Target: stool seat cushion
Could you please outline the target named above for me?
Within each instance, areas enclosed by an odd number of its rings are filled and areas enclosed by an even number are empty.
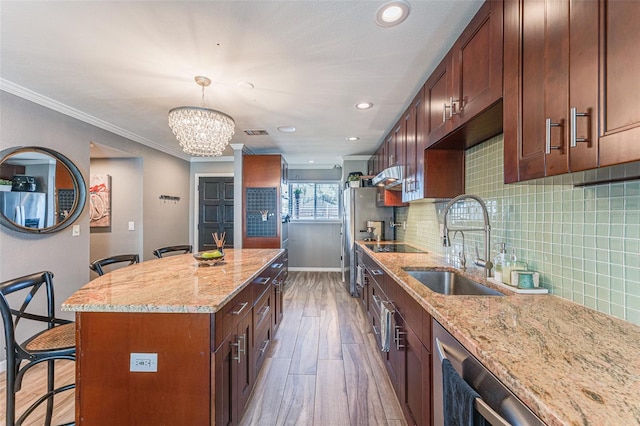
[[[72,348],[75,347],[75,323],[68,323],[44,331],[31,340],[25,347],[29,351],[47,351]]]

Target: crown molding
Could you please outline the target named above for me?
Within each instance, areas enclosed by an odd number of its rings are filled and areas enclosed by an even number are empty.
[[[175,157],[182,159],[186,161],[190,161],[192,157],[179,150],[172,150],[156,142],[114,125],[110,123],[76,109],[11,82],[0,77],[0,90],[1,90],[40,105],[112,133]]]

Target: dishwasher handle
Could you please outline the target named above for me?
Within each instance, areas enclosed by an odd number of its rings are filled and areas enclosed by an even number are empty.
[[[474,407],[484,418],[487,421],[493,426],[513,426],[495,411],[481,398],[476,398],[474,402]],[[447,353],[446,346],[436,336],[435,341],[438,354],[441,361],[447,358]]]

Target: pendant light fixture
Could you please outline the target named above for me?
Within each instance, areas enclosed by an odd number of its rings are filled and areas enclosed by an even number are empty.
[[[204,98],[204,88],[211,84],[211,79],[201,76],[196,76],[195,81],[202,89],[202,107],[185,106],[171,109],[168,114],[168,120],[169,126],[179,142],[185,153],[196,156],[221,156],[235,132],[235,123],[232,117],[224,113],[212,109],[206,108]]]

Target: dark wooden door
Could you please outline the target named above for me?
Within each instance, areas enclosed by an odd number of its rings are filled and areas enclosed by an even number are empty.
[[[407,420],[413,420],[413,424],[418,425],[422,425],[429,424],[429,417],[423,419],[423,405],[424,401],[423,394],[423,378],[425,373],[425,369],[431,368],[423,359],[423,347],[421,342],[408,326],[405,330],[405,347],[404,349],[406,358],[404,395],[400,400],[408,416]]]
[[[503,34],[503,1],[486,1],[456,42],[452,49],[452,94],[456,109],[452,118],[454,129],[480,113],[499,100],[502,96]]]
[[[428,112],[426,129],[428,142],[427,146],[434,144],[449,132],[452,127],[451,119],[450,91],[451,56],[449,53],[436,68],[432,74],[427,80],[424,87],[425,93],[425,100]]]
[[[570,30],[569,53],[569,159],[569,170],[573,172],[596,168],[598,164],[598,97],[599,75],[598,67],[599,61],[599,35],[596,29],[599,25],[599,2],[578,0],[571,0],[569,8],[569,26]],[[640,53],[637,47],[637,43],[632,43],[629,47],[635,48],[637,53],[636,58],[640,57]],[[634,21],[636,35],[640,27]],[[640,67],[640,60],[635,64]],[[638,80],[634,76],[633,83]],[[637,7],[635,13],[639,13]],[[635,102],[630,105],[636,106]]]
[[[199,244],[198,251],[210,250],[216,248],[212,233],[217,232],[219,235],[226,232],[225,239],[225,248],[232,248],[234,245],[234,237],[233,233],[234,221],[234,177],[205,177],[199,179],[199,220],[198,227],[199,235],[198,240]]]
[[[601,20],[600,37],[602,45],[600,70],[602,78],[600,87],[601,105],[600,117],[602,135],[600,139],[600,166],[605,166],[640,160],[640,105],[637,100],[640,92],[640,80],[637,73],[640,68],[640,46],[637,42],[637,36],[640,32],[640,1],[606,1],[601,3]]]
[[[248,314],[239,322],[237,333],[238,353],[239,361],[234,364],[236,370],[235,374],[237,386],[238,414],[238,420],[240,419],[250,395],[252,388],[254,379],[251,374],[253,371],[251,357],[250,355],[253,350],[253,338],[252,315]]]
[[[569,129],[568,125],[569,51],[569,4],[567,0],[509,0],[504,4],[504,77],[505,179],[506,183],[560,174],[568,172],[568,143]]]

